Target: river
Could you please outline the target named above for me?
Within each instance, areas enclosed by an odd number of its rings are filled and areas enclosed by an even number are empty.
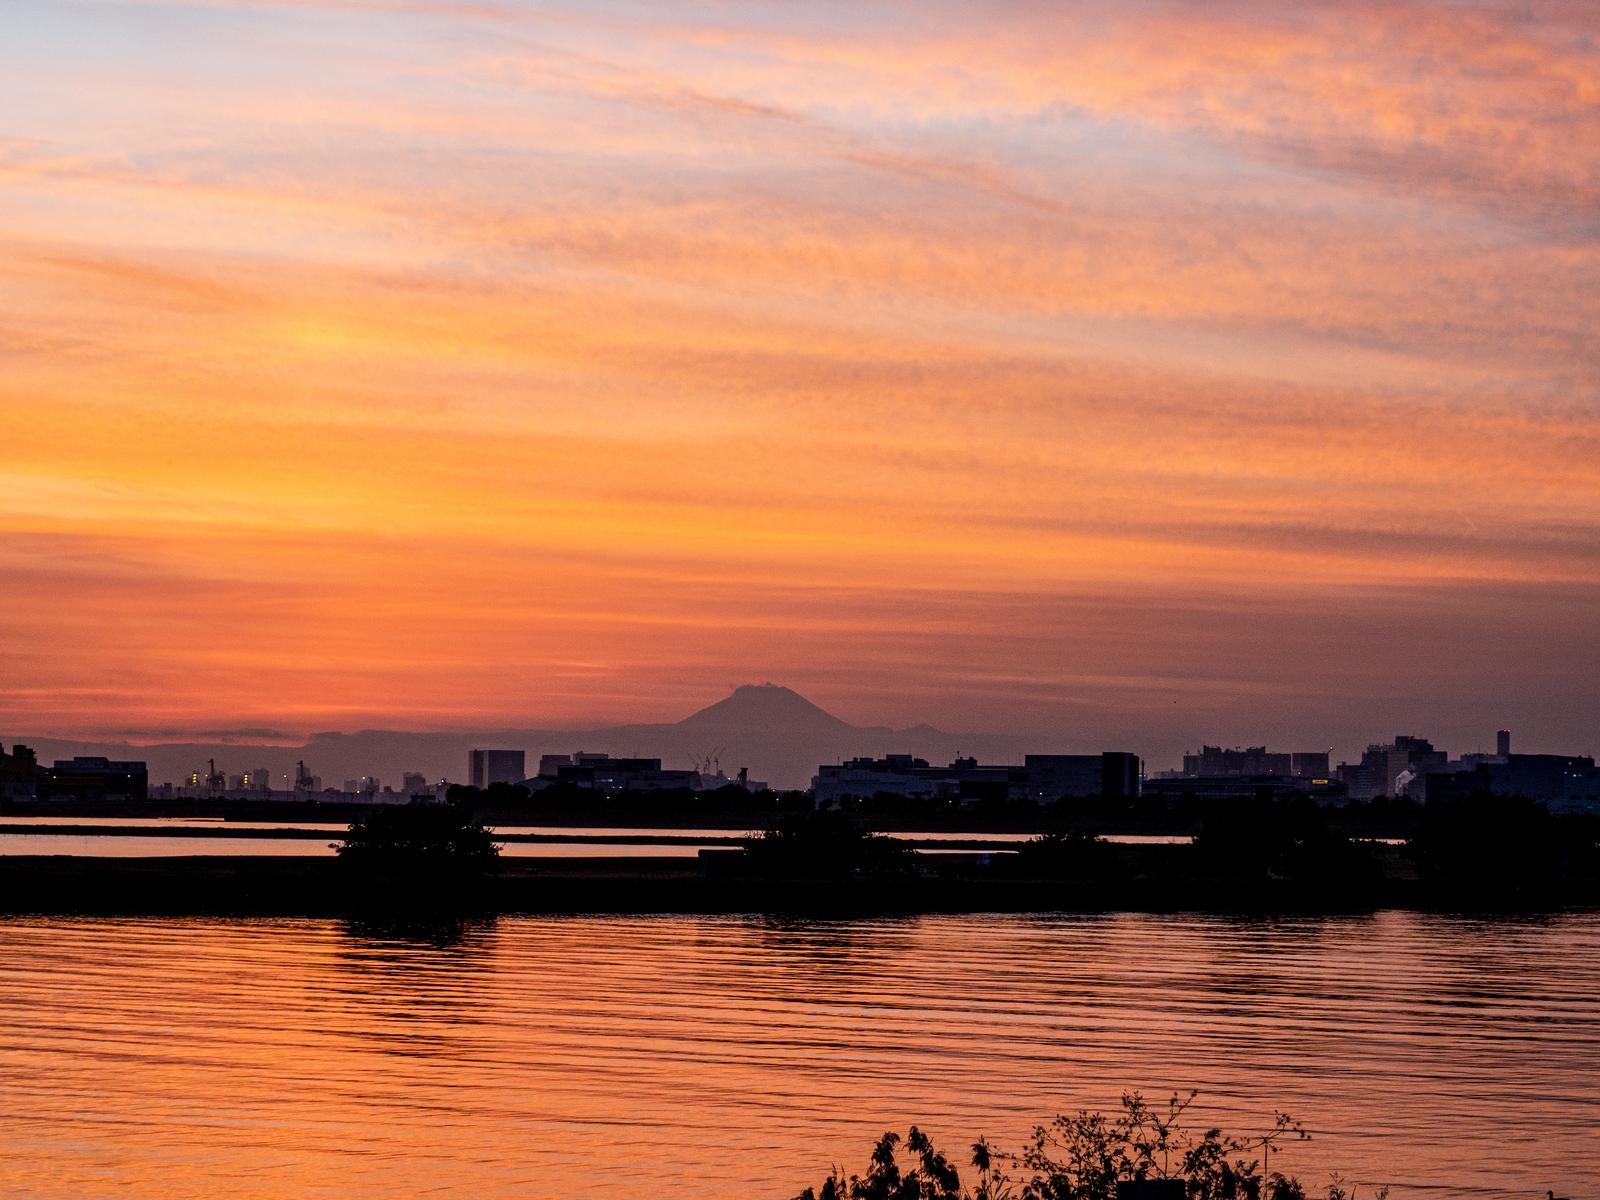
[[[946,917],[828,922],[733,918],[498,918],[442,943],[319,920],[0,919],[0,1092],[5,1108],[0,1194],[36,1197],[474,1197],[789,1197],[835,1162],[859,1169],[877,1133],[916,1122],[956,1155],[979,1133],[1015,1147],[1031,1123],[1056,1111],[1115,1105],[1120,1089],[1200,1091],[1197,1121],[1253,1129],[1282,1107],[1314,1133],[1273,1161],[1313,1185],[1335,1168],[1354,1180],[1393,1182],[1396,1196],[1593,1196],[1600,1184],[1600,914],[1486,920],[1388,912],[1370,916],[1273,920],[1151,915]]]

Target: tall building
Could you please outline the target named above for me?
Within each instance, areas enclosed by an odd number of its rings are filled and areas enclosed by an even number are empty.
[[[1503,759],[1508,758],[1511,754],[1511,731],[1507,729],[1499,729],[1497,733],[1497,745],[1496,754]]]
[[[525,752],[521,750],[496,750],[474,749],[469,752],[469,784],[476,788],[483,789],[497,783],[519,784],[526,778],[525,763]]]
[[[35,798],[35,790],[38,771],[35,751],[21,744],[14,744],[9,754],[0,745],[0,800],[30,800]]]

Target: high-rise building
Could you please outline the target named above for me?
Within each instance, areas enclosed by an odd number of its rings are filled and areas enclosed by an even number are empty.
[[[1511,731],[1507,729],[1499,729],[1497,733],[1497,744],[1496,753],[1502,759],[1510,757],[1511,751]]]
[[[34,798],[38,771],[37,757],[34,751],[22,744],[14,744],[9,754],[0,745],[0,800],[30,800]]]
[[[526,778],[525,763],[525,751],[519,750],[472,749],[469,754],[469,783],[476,788],[483,789],[497,783],[519,784]]]

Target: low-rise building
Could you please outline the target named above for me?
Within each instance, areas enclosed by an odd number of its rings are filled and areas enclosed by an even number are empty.
[[[1026,755],[1024,760],[1028,796],[1037,803],[1046,804],[1068,799],[1097,798],[1137,798],[1141,793],[1143,782],[1143,762],[1137,755],[1124,752],[1105,752],[1100,754],[1076,755]]]
[[[1407,795],[1425,803],[1453,802],[1475,794],[1524,797],[1545,803],[1553,812],[1600,813],[1600,769],[1591,755],[1512,754],[1510,731],[1497,730],[1495,754],[1473,753],[1431,767],[1412,782]]]
[[[115,761],[100,757],[81,757],[58,761],[38,773],[37,794],[41,801],[142,802],[149,796],[147,763],[140,761]]]
[[[832,807],[847,799],[868,799],[878,795],[958,803],[968,808],[981,802],[1033,800],[1037,804],[1090,796],[1133,797],[1139,794],[1142,764],[1136,755],[1114,752],[1095,755],[1027,755],[1023,765],[986,765],[973,758],[957,758],[947,766],[935,766],[910,754],[890,754],[880,758],[862,757],[820,766],[811,784],[817,807]]]
[[[611,793],[681,789],[697,790],[702,779],[698,771],[663,769],[660,758],[632,757],[614,757],[606,753],[580,751],[572,755],[542,755],[540,762],[540,775],[525,782],[534,788],[562,785]]]
[[[968,807],[986,800],[1021,799],[1027,795],[1026,767],[979,764],[975,758],[957,758],[947,766],[933,766],[923,759],[907,754],[889,754],[881,758],[859,757],[840,764],[822,764],[812,782],[815,805],[820,808],[835,806],[846,799],[868,799],[882,794],[917,800],[956,802]]]
[[[1246,777],[1274,776],[1325,779],[1330,778],[1329,751],[1272,752],[1264,746],[1236,748],[1203,745],[1200,751],[1183,756],[1182,778]]]
[[[1220,802],[1246,800],[1279,800],[1305,795],[1321,804],[1343,804],[1348,798],[1345,785],[1338,780],[1290,775],[1230,776],[1207,776],[1191,778],[1169,775],[1146,780],[1142,794],[1147,798],[1164,800],[1169,803],[1184,801]]]

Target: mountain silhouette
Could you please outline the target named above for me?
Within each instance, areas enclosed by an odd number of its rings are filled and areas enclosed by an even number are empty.
[[[791,689],[770,683],[740,685],[729,696],[694,713],[676,724],[676,728],[685,730],[704,729],[835,733],[857,728],[827,712]]]
[[[592,751],[660,758],[666,768],[689,768],[715,757],[729,775],[746,766],[752,778],[780,788],[807,788],[818,765],[857,756],[908,753],[943,763],[964,752],[993,762],[1019,762],[1023,753],[1073,749],[1045,739],[981,733],[950,734],[927,724],[897,731],[884,726],[856,726],[836,717],[787,687],[765,683],[737,686],[731,694],[673,723],[637,724],[581,730],[515,728],[454,732],[411,732],[384,730],[316,734],[303,744],[264,744],[231,737],[228,741],[140,744],[15,737],[36,749],[42,762],[84,753],[147,761],[152,783],[177,782],[215,758],[219,769],[230,774],[267,767],[280,780],[301,761],[328,786],[338,788],[345,780],[375,774],[386,784],[398,786],[402,771],[419,771],[430,779],[466,780],[468,751],[473,748],[523,749],[529,773],[535,773],[540,754]]]

